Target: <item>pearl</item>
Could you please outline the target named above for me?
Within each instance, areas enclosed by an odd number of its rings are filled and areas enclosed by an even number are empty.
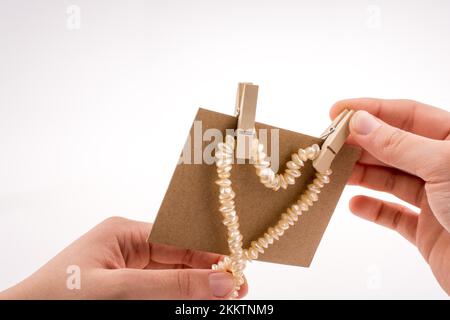
[[[216,165],[221,166],[231,165],[233,161],[232,158],[222,158],[217,160],[216,161]]]
[[[278,240],[279,240],[278,234],[277,233],[273,227],[270,227],[267,232],[268,232],[270,236],[272,236],[273,239]]]
[[[265,160],[266,156],[265,152],[258,152],[257,155],[256,159],[258,160],[256,161]]]
[[[284,234],[284,230],[277,224],[274,228],[275,231],[279,237],[283,235]]]
[[[236,196],[235,195],[234,191],[229,192],[231,193],[223,193],[219,194],[219,199],[222,200],[228,199],[232,199]]]
[[[284,231],[288,229],[289,228],[289,224],[285,222],[281,221],[278,223],[279,228],[280,228]]]
[[[312,193],[309,189],[306,193],[309,199],[313,200],[311,201],[316,201],[318,200],[318,196],[317,193],[313,192]]]
[[[230,217],[229,216],[227,217],[223,220],[223,224],[227,226],[231,225],[237,222],[238,220],[237,216],[235,215],[234,215]]]
[[[288,214],[287,213],[283,213],[282,215],[282,219],[288,221],[286,222],[290,225],[294,225],[294,221],[295,222],[292,217]]]
[[[257,241],[257,242],[261,247],[266,248],[268,247],[268,243],[267,242],[264,238],[260,237]]]
[[[228,172],[223,172],[225,173],[218,173],[218,177],[221,179],[227,179],[232,175]]]
[[[241,247],[242,244],[241,244],[237,241],[234,239],[230,239],[230,241],[228,241],[228,244],[230,251],[234,252]]]
[[[291,210],[298,214],[299,211],[301,211],[301,208],[296,204],[294,204],[290,206]]]
[[[324,186],[324,184],[320,179],[316,178],[313,180],[314,185],[315,185],[320,188],[323,188]]]
[[[313,184],[309,184],[307,187],[309,190],[315,193],[320,193],[320,188]]]
[[[257,169],[257,172],[256,172],[258,176],[263,177],[268,176],[274,173],[273,172],[273,171],[267,168],[263,168],[265,169]]]
[[[281,188],[286,189],[287,189],[288,184],[287,183],[283,175],[279,175],[279,179]]]
[[[265,187],[273,189],[273,182],[267,182],[269,183],[264,183],[264,185]]]
[[[305,150],[303,149],[299,149],[297,153],[300,159],[305,162],[306,160],[307,162],[308,158]]]
[[[274,185],[273,189],[274,191],[278,191],[281,186],[280,180],[278,175],[276,176],[275,176],[273,184]]]
[[[292,210],[290,209],[292,208],[287,208],[287,210],[286,210],[288,215],[293,219],[295,219],[294,217],[297,217],[297,213]],[[295,221],[297,220],[293,220]]]
[[[220,212],[225,213],[229,213],[234,212],[234,206],[225,205],[221,205],[219,209]]]
[[[308,159],[311,160],[313,160],[315,157],[315,151],[310,147],[309,147],[305,149],[306,154]]]
[[[297,178],[301,176],[301,174],[299,170],[295,169],[287,169],[284,171],[295,178]]]
[[[230,206],[230,207],[234,207],[235,203],[234,200],[230,199],[222,199],[218,201],[223,205]]]
[[[219,143],[218,146],[219,150],[220,150],[226,153],[227,154],[228,154],[232,155],[234,151],[232,146],[228,144],[224,143]]]
[[[275,177],[275,176],[273,173],[269,175],[264,177],[261,177],[261,181],[264,185],[265,184],[269,185],[270,189],[272,187]]]
[[[265,232],[264,237],[268,244],[272,244],[274,241],[273,237],[271,236],[267,233],[266,234]]]
[[[284,178],[289,185],[294,185],[295,183],[295,178],[292,176],[286,173],[285,175],[284,173]]]
[[[242,237],[242,235],[240,235],[239,231],[235,230],[229,230],[228,235],[231,239],[231,237],[236,238],[240,236]]]
[[[298,166],[302,167],[304,166],[304,162],[301,159],[297,153],[293,153],[295,154],[292,154],[291,159],[292,157],[292,161],[294,161]]]
[[[326,175],[318,174],[317,177],[319,180],[325,184],[329,183],[330,181],[329,177]]]
[[[229,231],[233,231],[235,230],[239,231],[239,228],[240,226],[238,222],[235,223],[228,228]]]
[[[215,151],[215,159],[218,160],[232,158],[229,155],[221,151],[217,151],[216,153]]]
[[[316,158],[318,156],[320,152],[320,148],[318,144],[313,144],[311,147],[311,148],[315,154]]]
[[[226,165],[228,166],[223,166],[217,169],[217,173],[219,173],[230,172],[232,168],[232,166],[230,165]]]
[[[297,203],[301,211],[307,211],[309,210],[309,206],[305,203],[302,201],[298,201]]]
[[[287,168],[292,169],[296,169],[296,170],[300,169],[300,166],[293,161],[288,161],[286,164]]]
[[[258,160],[260,161],[255,161],[257,162],[253,165],[257,168],[261,168],[260,169],[266,168],[270,166],[270,162],[266,160]]]
[[[257,148],[257,152],[260,153],[264,152],[264,145],[258,142]]]
[[[312,206],[313,204],[312,200],[305,194],[302,194],[300,198],[301,200],[309,206]]]
[[[258,252],[263,253],[264,253],[264,249],[255,241],[252,241],[251,243],[251,247],[255,248]]]
[[[301,212],[297,213],[293,212],[289,207],[286,211],[287,211],[287,213],[294,223],[298,221],[298,216],[301,215]]]
[[[220,189],[220,193],[223,194],[230,194],[234,191],[230,188],[232,187],[221,187]]]
[[[248,250],[248,256],[249,254],[250,258],[254,260],[258,258],[258,254],[257,250],[252,247]]]
[[[230,187],[231,185],[231,180],[227,179],[219,179],[214,182],[220,186],[225,187]]]
[[[225,142],[228,145],[234,150],[235,145],[235,141],[234,137],[230,135],[226,135]]]

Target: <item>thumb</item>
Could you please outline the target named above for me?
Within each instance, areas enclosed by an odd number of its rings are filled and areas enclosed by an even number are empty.
[[[429,181],[435,178],[439,178],[437,173],[439,167],[442,167],[443,146],[442,141],[435,140],[420,136],[411,133],[389,125],[365,111],[357,111],[352,118],[350,122],[350,132],[352,136],[359,145],[379,160],[391,166],[419,177],[426,181]]]
[[[120,288],[120,297],[128,299],[184,299],[220,299],[227,298],[233,289],[234,283],[232,275],[227,273],[201,269],[178,269],[156,270],[120,269],[117,275],[119,284],[115,286]]]

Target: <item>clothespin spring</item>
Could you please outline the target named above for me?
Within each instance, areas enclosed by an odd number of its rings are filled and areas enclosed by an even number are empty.
[[[258,92],[258,86],[251,83],[239,83],[238,87],[235,112],[238,120],[236,135],[236,159],[251,159],[251,156],[253,144],[253,139],[256,133],[255,128],[256,109]]]
[[[319,173],[323,173],[329,169],[333,160],[341,149],[345,142],[349,134],[349,124],[350,120],[355,111],[346,109],[337,116],[329,127],[324,131],[320,137],[325,140],[321,147],[321,151],[319,155],[313,162],[313,166]]]

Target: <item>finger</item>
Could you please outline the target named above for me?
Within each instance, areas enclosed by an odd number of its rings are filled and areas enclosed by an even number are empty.
[[[392,166],[390,166],[387,164],[379,160],[372,155],[368,152],[366,150],[362,149],[360,157],[358,161],[358,163],[366,165],[378,166],[383,167],[392,168]]]
[[[132,299],[210,299],[224,299],[228,298],[232,291],[234,286],[234,281],[232,275],[228,273],[197,269],[161,270],[156,271],[152,270],[120,269],[113,271],[114,275],[110,277],[115,284],[114,286],[118,292],[119,298]],[[241,290],[242,295],[247,291],[246,283]]]
[[[239,290],[239,294],[237,298],[240,299],[241,299],[247,295],[248,293],[248,284],[247,280],[244,275],[244,277],[245,281],[243,285],[241,286]]]
[[[123,263],[126,267],[133,268],[143,268],[149,263],[149,245],[147,241],[148,235],[153,224],[128,219],[120,217],[110,217],[101,223],[97,228],[101,228],[102,232],[97,233],[103,238],[95,240],[96,242],[104,244],[112,251],[114,259],[120,258],[119,260],[114,263],[118,263],[121,267]],[[109,261],[109,256],[106,260]]]
[[[369,165],[384,167],[393,168],[393,167],[381,161],[376,158],[366,150],[362,149],[361,152],[359,160],[358,158],[358,163],[362,164]],[[361,147],[352,135],[350,135],[347,139],[346,143],[357,146]]]
[[[433,260],[438,259],[442,259],[439,256],[439,252],[444,252],[445,249],[439,250],[439,246],[444,244],[440,242],[442,241],[448,243],[450,234],[438,220],[436,216],[433,212],[429,205],[429,202],[425,202],[422,209],[420,214],[421,216],[420,222],[418,225],[418,231],[421,235],[417,241],[417,246],[420,251],[425,259],[428,263],[432,264]]]
[[[142,269],[160,270],[171,269],[192,269],[191,267],[183,264],[167,264],[150,261],[146,267]]]
[[[365,111],[359,111],[354,114],[350,121],[350,133],[358,144],[379,160],[389,165],[417,176],[426,181],[430,181],[434,179],[440,179],[439,170],[445,157],[444,151],[449,148],[444,148],[445,142],[431,139],[416,135],[391,126],[382,121]]]
[[[209,253],[189,250],[172,246],[159,244],[152,244],[147,242],[148,236],[153,224],[117,217],[107,219],[103,224],[102,228],[109,228],[111,233],[116,237],[120,250],[127,268],[148,269],[153,267],[154,263],[166,265],[166,268],[179,268],[180,264],[197,269],[210,268],[212,264],[216,263],[222,256],[218,254]]]
[[[382,167],[366,165],[356,164],[349,180],[349,184],[356,185],[379,191],[390,193],[403,200],[417,207],[421,206],[424,194],[424,181],[418,178],[394,169]]]
[[[150,246],[150,260],[158,263],[167,264],[182,264],[193,268],[200,269],[207,269],[211,268],[211,265],[216,263],[223,257],[220,254],[210,253],[187,249],[167,245],[152,243]]]
[[[360,157],[358,160],[359,163],[364,164],[371,165],[380,166],[391,167],[377,159],[372,155],[368,152],[362,148],[361,152]],[[352,145],[359,146],[355,139],[350,135],[347,139],[346,143]]]
[[[350,204],[350,210],[356,215],[362,218],[376,223],[394,230],[396,231],[408,240],[414,244],[416,243],[416,234],[418,222],[418,215],[404,206],[397,204],[365,196],[356,196],[351,199]]]
[[[414,101],[408,100],[388,100],[365,98],[351,99],[339,101],[331,108],[330,115],[333,119],[345,108],[356,110],[364,110],[372,114],[378,118],[391,125],[407,131],[433,139],[443,140],[450,139],[450,113],[444,110]]]

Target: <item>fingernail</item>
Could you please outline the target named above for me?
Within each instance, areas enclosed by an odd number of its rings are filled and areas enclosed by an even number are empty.
[[[209,282],[212,294],[216,297],[224,297],[228,295],[233,289],[234,285],[233,278],[230,274],[223,272],[214,272],[209,275]]]
[[[381,126],[381,123],[373,116],[367,112],[365,111],[357,111],[351,119],[350,124],[351,131],[361,135],[368,135],[380,126]]]

